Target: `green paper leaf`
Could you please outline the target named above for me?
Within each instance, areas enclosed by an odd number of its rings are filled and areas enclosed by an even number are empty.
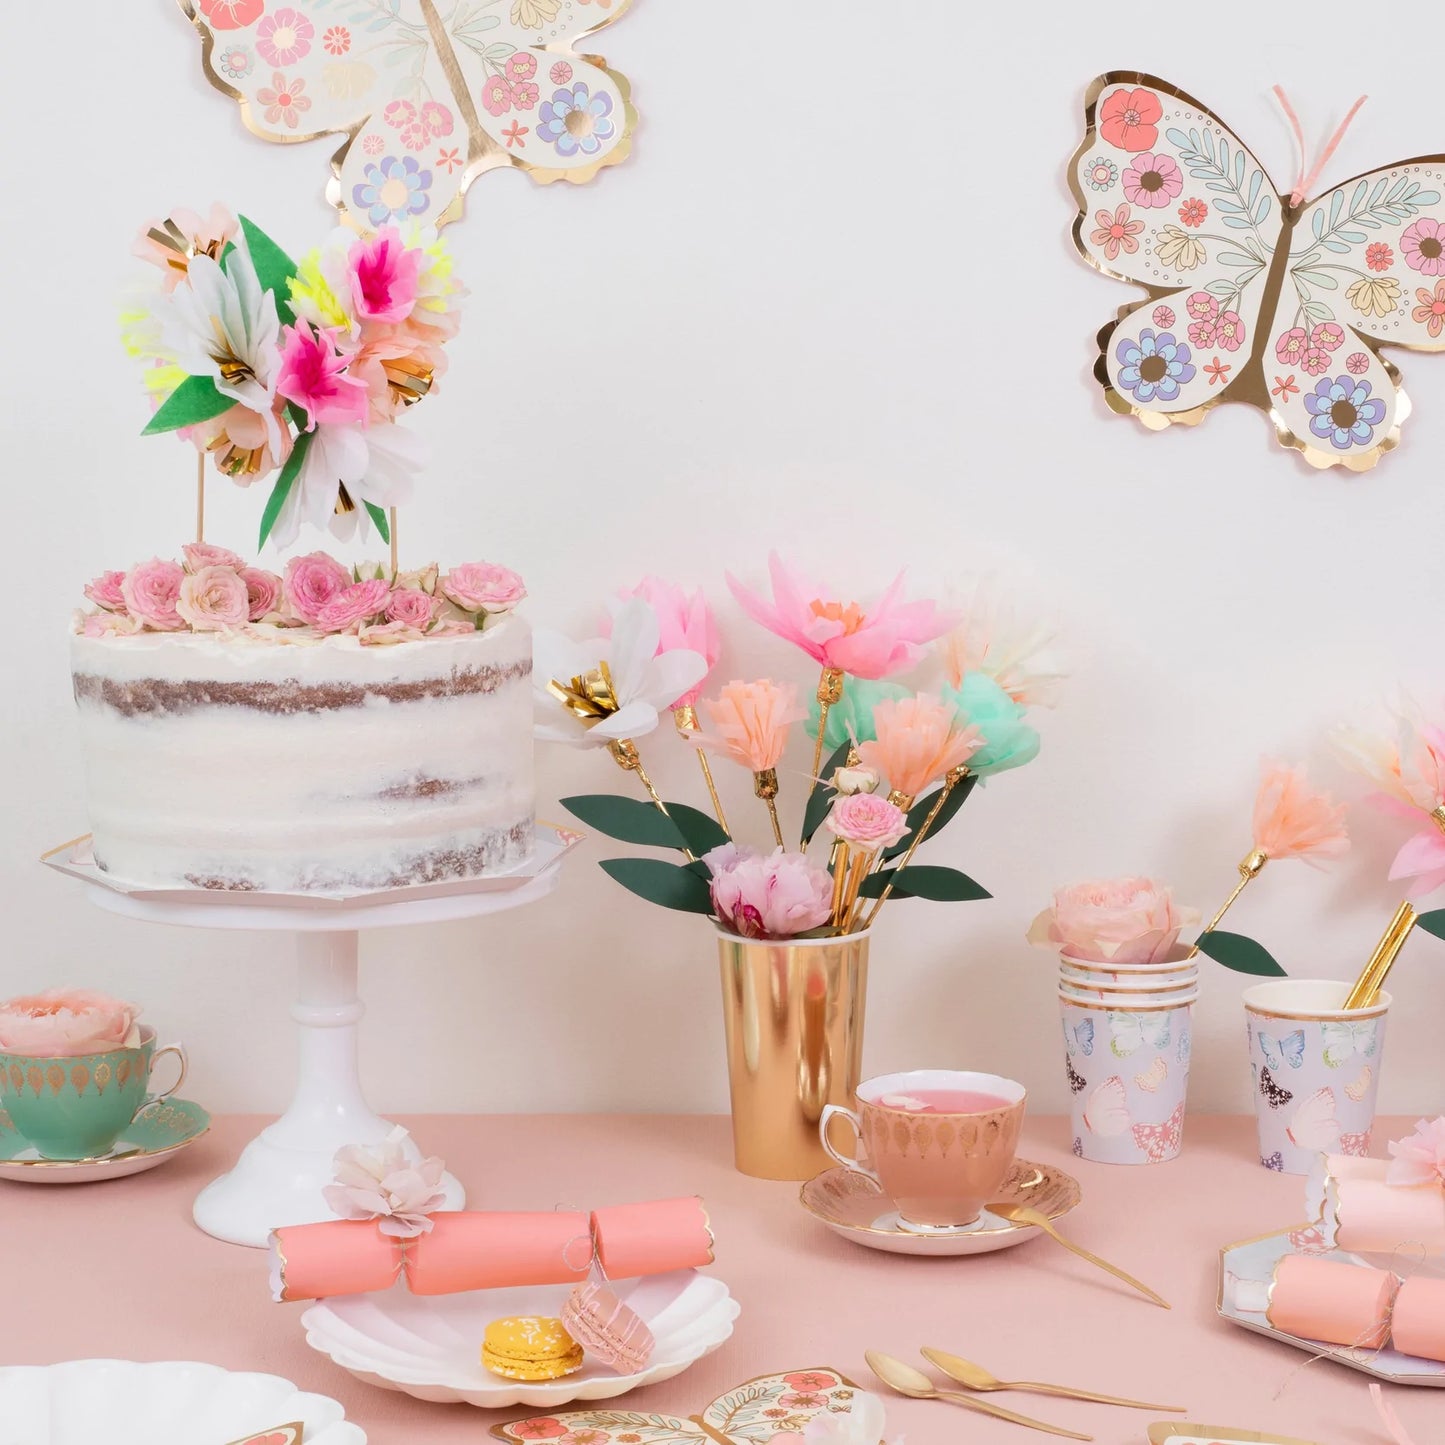
[[[234,399],[220,393],[211,377],[191,375],[180,384],[157,410],[143,430],[142,435],[159,434],[190,426],[220,415],[236,404]]]
[[[689,868],[658,860],[637,858],[604,860],[601,865],[604,871],[630,891],[648,901],[673,909],[692,913],[711,914],[713,907],[708,883]]]
[[[1445,909],[1421,913],[1416,920],[1416,926],[1422,929],[1438,938],[1445,939]]]
[[[975,775],[969,774],[953,789],[923,841],[927,842],[935,838],[960,810],[979,780]],[[901,856],[913,842],[913,834],[922,827],[939,795],[937,789],[914,804],[907,814],[910,833],[883,853],[885,861]]]
[[[944,902],[973,901],[987,899],[993,896],[974,880],[956,869],[926,865],[911,865],[904,869],[887,869],[868,875],[860,889],[861,896],[872,898],[880,897],[891,881],[893,885],[891,897],[915,897]]]
[[[283,324],[294,324],[295,316],[289,302],[288,280],[297,273],[297,266],[277,243],[245,216],[240,216],[240,221],[249,254],[261,286],[274,293],[278,316]]]
[[[676,822],[649,803],[613,794],[577,796],[560,800],[563,806],[589,828],[625,843],[682,850],[686,845],[686,839]]]
[[[732,841],[730,836],[712,815],[682,803],[668,801],[666,805],[673,821],[685,840],[688,847],[700,857],[707,852]]]
[[[1263,946],[1246,936],[1226,931],[1216,930],[1202,934],[1197,941],[1198,950],[1235,972],[1258,976],[1287,977],[1286,972]]]
[[[811,842],[831,806],[835,791],[826,780],[814,783],[806,805],[802,834],[802,844],[804,848]],[[840,745],[822,767],[822,780],[830,779],[845,760],[852,745],[850,740]]]
[[[373,503],[365,502],[365,507],[378,531],[382,542],[389,544],[391,539],[387,516],[383,509]]]
[[[263,547],[280,513],[305,458],[314,433],[302,432],[296,439],[291,453],[276,480],[262,517],[258,543],[258,551]]]

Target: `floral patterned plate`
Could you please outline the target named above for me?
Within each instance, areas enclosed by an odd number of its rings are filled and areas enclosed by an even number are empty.
[[[202,1137],[210,1128],[210,1115],[196,1103],[173,1098],[148,1111],[126,1128],[111,1150],[105,1156],[77,1161],[41,1159],[35,1149],[14,1129],[4,1111],[0,1109],[0,1178],[28,1183],[49,1184],[85,1183],[130,1176],[159,1166]]]

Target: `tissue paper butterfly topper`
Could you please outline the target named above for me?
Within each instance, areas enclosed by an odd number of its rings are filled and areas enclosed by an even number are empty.
[[[598,57],[575,54],[571,46],[624,14],[632,0],[522,0],[178,0],[202,36],[205,74],[217,89],[239,101],[245,125],[261,138],[285,144],[340,133],[347,137],[333,158],[328,200],[364,228],[413,220],[439,226],[461,215],[463,193],[476,176],[500,166],[518,167],[538,181],[586,181],[627,156],[636,121],[627,80]]]
[[[1358,176],[1312,201],[1304,196],[1344,130],[1282,199],[1251,152],[1209,108],[1169,83],[1138,72],[1108,72],[1092,82],[1086,99],[1086,137],[1073,158],[1069,180],[1080,209],[1072,231],[1079,254],[1102,273],[1144,286],[1148,299],[1121,307],[1117,319],[1100,330],[1096,376],[1112,411],[1133,414],[1152,429],[1199,423],[1213,406],[1230,401],[1252,405],[1268,413],[1281,444],[1298,450],[1311,465],[1365,470],[1396,445],[1410,406],[1394,366],[1377,352],[1382,342],[1434,352],[1445,347],[1445,155],[1419,157]],[[1280,95],[1303,151],[1300,125]]]

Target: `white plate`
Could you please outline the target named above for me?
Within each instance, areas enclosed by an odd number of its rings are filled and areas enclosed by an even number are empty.
[[[553,1381],[530,1383],[505,1380],[483,1369],[479,1357],[486,1324],[499,1318],[521,1315],[559,1316],[570,1285],[477,1291],[443,1296],[418,1297],[401,1284],[386,1292],[322,1300],[301,1316],[308,1344],[363,1381],[432,1402],[466,1403],[490,1410],[520,1405],[550,1408],[576,1400],[612,1399],[633,1389],[674,1377],[728,1340],[740,1309],[721,1280],[689,1270],[611,1285],[650,1326],[657,1346],[645,1369],[633,1375],[619,1375],[589,1358],[582,1370]]]
[[[303,1421],[305,1445],[365,1445],[367,1435],[356,1425],[345,1422],[343,1407],[328,1397],[300,1392],[290,1381],[271,1375],[232,1372],[205,1363],[138,1363],[110,1360],[83,1360],[47,1366],[0,1367],[0,1445],[184,1445],[224,1445],[275,1426]]]

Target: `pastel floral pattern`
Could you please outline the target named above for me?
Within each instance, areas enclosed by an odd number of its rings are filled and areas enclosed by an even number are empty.
[[[1401,299],[1401,285],[1392,275],[1371,278],[1361,277],[1346,290],[1346,298],[1355,309],[1364,315],[1372,315],[1382,319],[1387,318],[1394,313]]]
[[[1394,253],[1392,247],[1382,242],[1375,242],[1367,245],[1365,253],[1366,265],[1371,271],[1380,272],[1388,270],[1394,259]]]
[[[202,15],[215,30],[239,29],[250,25],[263,15],[265,0],[200,0],[200,10]]]
[[[608,93],[593,95],[585,83],[578,80],[569,89],[557,88],[550,100],[542,104],[538,113],[537,135],[554,147],[560,156],[569,157],[578,153],[589,156],[597,154],[615,134],[615,124],[611,118],[612,98]]]
[[[1144,153],[1138,155],[1122,175],[1123,189],[1128,201],[1145,208],[1156,208],[1166,206],[1183,191],[1183,176],[1176,162],[1165,154]]]
[[[352,41],[349,29],[344,26],[336,25],[328,28],[323,35],[323,46],[328,53],[334,56],[341,56],[350,50]]]
[[[1315,436],[1328,440],[1336,450],[1347,450],[1354,447],[1366,447],[1373,444],[1375,429],[1385,417],[1385,401],[1372,395],[1370,382],[1346,376],[1326,377],[1317,382],[1313,391],[1304,395],[1304,404],[1311,417],[1309,428]]]
[[[1419,304],[1412,309],[1412,317],[1415,322],[1425,325],[1431,339],[1438,338],[1445,327],[1445,280],[1436,281],[1433,293],[1423,288],[1417,288],[1416,295]]]
[[[1428,217],[1420,216],[1400,236],[1400,251],[1407,265],[1414,270],[1428,276],[1445,275],[1445,230],[1440,223]]]
[[[1098,156],[1087,163],[1083,173],[1085,182],[1092,190],[1099,191],[1109,190],[1118,178],[1118,167],[1104,156]]]
[[[1283,333],[1276,341],[1276,355],[1278,360],[1287,365],[1299,365],[1309,346],[1309,336],[1302,328],[1294,327]]]
[[[269,125],[282,121],[288,128],[295,129],[298,125],[302,114],[311,108],[311,99],[304,94],[306,82],[298,77],[290,80],[280,71],[275,71],[271,87],[261,87],[257,92],[257,99],[265,107],[264,116]]]
[[[1346,363],[1347,370],[1352,374],[1358,375],[1365,373],[1368,369],[1369,362],[1368,355],[1364,352],[1355,352],[1348,357]]]
[[[255,65],[255,56],[246,46],[239,44],[230,44],[219,49],[214,53],[217,66],[224,75],[233,80],[243,79],[250,75]]]
[[[1166,328],[1173,326],[1176,319],[1175,313],[1170,307],[1161,304],[1155,307],[1152,313],[1152,319],[1157,327]]]
[[[353,200],[355,205],[365,210],[369,221],[374,225],[381,225],[389,220],[398,221],[424,213],[431,202],[428,193],[433,181],[433,173],[423,168],[414,156],[401,157],[388,155],[375,164],[368,164],[364,170],[365,181],[353,187]]]
[[[1118,374],[1118,385],[1131,393],[1137,402],[1172,401],[1178,397],[1182,386],[1195,378],[1196,369],[1192,363],[1190,346],[1179,341],[1169,332],[1156,333],[1152,328],[1143,328],[1137,341],[1127,338],[1119,342],[1115,352],[1121,368]]]
[[[257,49],[265,60],[273,66],[282,67],[293,66],[310,52],[314,31],[312,24],[302,12],[290,7],[282,7],[262,19],[256,30]]]
[[[1121,250],[1132,254],[1138,250],[1138,236],[1146,228],[1143,220],[1130,220],[1130,206],[1121,202],[1113,213],[1103,208],[1095,214],[1096,228],[1091,236],[1092,242],[1103,250],[1106,259],[1112,261],[1118,258]]]
[[[1208,204],[1199,198],[1189,198],[1179,207],[1178,214],[1181,221],[1185,226],[1196,228],[1201,225],[1208,215]]]
[[[1149,151],[1158,139],[1157,123],[1162,117],[1162,105],[1157,95],[1144,88],[1130,89],[1122,87],[1108,94],[1100,108],[1098,118],[1099,133],[1106,142],[1126,152]]]
[[[549,72],[549,77],[554,84],[560,86],[566,85],[572,78],[573,70],[569,63],[560,60],[552,66]]]
[[[512,88],[503,75],[488,76],[481,89],[481,100],[488,113],[494,116],[501,116],[512,107]]]

